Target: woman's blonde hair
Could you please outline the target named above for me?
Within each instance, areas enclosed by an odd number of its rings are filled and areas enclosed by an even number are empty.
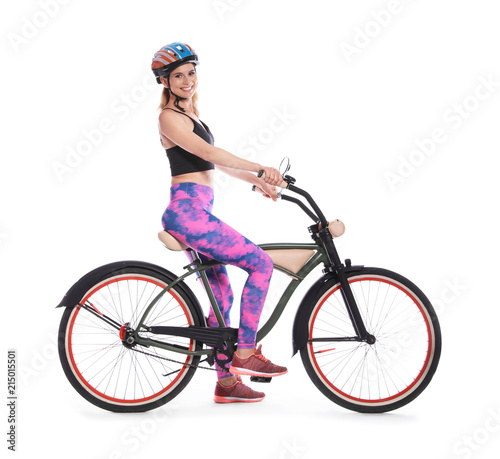
[[[164,87],[161,96],[160,104],[158,108],[159,110],[163,110],[168,103],[170,99],[170,92],[168,88]],[[192,100],[193,106],[193,111],[198,118],[199,114],[199,113],[197,105],[198,101],[198,95],[196,92],[193,96]]]

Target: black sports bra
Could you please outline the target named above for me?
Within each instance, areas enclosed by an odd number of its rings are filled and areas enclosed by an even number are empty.
[[[165,150],[170,163],[171,175],[176,176],[188,173],[210,170],[215,168],[214,164],[205,160],[200,157],[189,152],[177,145]],[[212,146],[214,143],[214,139],[207,125],[200,120],[201,124],[186,114],[168,107],[163,110],[168,109],[184,115],[191,119],[194,124],[193,132]]]

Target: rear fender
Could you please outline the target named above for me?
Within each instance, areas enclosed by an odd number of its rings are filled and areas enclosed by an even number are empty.
[[[124,269],[132,267],[145,269],[149,270],[173,280],[179,277],[160,266],[149,263],[140,261],[120,261],[101,266],[93,270],[86,274],[72,286],[64,296],[60,303],[55,307],[59,308],[63,307],[70,308],[74,308],[81,299],[80,295],[82,290],[87,291],[94,285],[102,281],[104,277],[109,277],[109,275],[118,275],[122,273]],[[184,282],[179,282],[174,289],[180,290],[189,298],[196,309],[197,314],[201,324],[206,326],[206,320],[197,298],[188,286]]]

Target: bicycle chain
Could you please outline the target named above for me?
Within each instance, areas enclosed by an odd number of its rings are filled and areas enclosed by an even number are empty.
[[[197,369],[197,368],[204,369],[212,371],[225,371],[230,372],[224,368],[221,370],[214,368],[199,366],[199,364],[193,364],[177,361],[176,360],[157,355],[146,352],[136,349],[130,349],[136,352],[156,358],[180,364],[184,366],[188,366]]]

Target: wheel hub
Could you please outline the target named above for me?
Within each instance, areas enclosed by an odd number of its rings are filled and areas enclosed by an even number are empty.
[[[128,348],[132,348],[136,345],[134,337],[132,336],[135,330],[130,327],[129,326],[129,322],[127,322],[120,328],[120,332],[119,334],[120,338],[122,341],[124,346]]]
[[[370,334],[369,333],[365,341],[369,344],[372,345],[376,342],[376,340],[375,336],[374,336]]]

